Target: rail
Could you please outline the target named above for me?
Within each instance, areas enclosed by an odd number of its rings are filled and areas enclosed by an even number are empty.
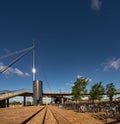
[[[39,110],[28,118],[21,123],[21,124],[25,124],[29,122],[31,120],[39,113],[46,108],[45,107],[45,106]]]
[[[39,124],[45,124],[49,123],[62,124],[71,124],[73,123],[68,120],[70,119],[68,119],[63,115],[59,113],[61,112],[56,111],[58,110],[52,109],[55,107],[51,107],[46,105],[47,106],[45,106],[29,117],[20,124],[34,124],[32,123]]]

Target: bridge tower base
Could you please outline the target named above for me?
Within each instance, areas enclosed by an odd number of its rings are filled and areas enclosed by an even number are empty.
[[[33,105],[35,106],[42,105],[43,104],[42,99],[43,90],[42,87],[42,81],[38,80],[34,80],[33,83]]]

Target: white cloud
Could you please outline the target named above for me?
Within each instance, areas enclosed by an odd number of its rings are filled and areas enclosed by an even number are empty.
[[[100,0],[91,0],[91,8],[94,10],[99,11],[101,9],[102,1]]]
[[[0,63],[0,69],[1,71],[4,67],[3,63],[1,61]]]
[[[15,68],[14,70],[13,68],[13,73],[17,74],[19,76],[23,76],[25,74],[17,68]]]
[[[107,60],[107,62],[103,64],[106,65],[104,67],[104,71],[108,71],[109,69],[113,69],[118,70],[120,67],[120,58],[116,59],[117,58],[114,58]]]
[[[14,75],[21,76],[29,76],[29,73],[26,72],[26,73],[23,72],[17,68],[13,68],[12,67],[8,68],[5,72],[2,73],[5,75],[16,74]],[[3,69],[7,67],[8,66],[4,65],[1,61],[0,63],[0,71],[1,73]]]
[[[8,66],[5,66],[1,61],[0,63],[0,72],[1,72]]]
[[[64,85],[72,87],[74,84],[74,80],[73,82],[72,80]]]
[[[78,75],[77,76],[78,79],[84,76]]]
[[[92,79],[90,78],[88,78],[90,83],[91,81],[92,83]]]
[[[30,74],[26,72],[25,75],[26,76],[30,76]]]
[[[71,81],[65,84],[65,85],[70,87],[74,86],[74,82],[76,81]],[[80,77],[85,77],[81,75],[77,75],[77,79],[82,78]],[[90,81],[88,82],[92,82],[92,79],[91,78],[87,78],[85,79]]]
[[[66,86],[69,86],[71,87],[75,84],[71,83],[66,83]]]
[[[78,79],[85,76],[79,75],[78,75],[77,78]],[[88,81],[89,79],[89,82],[92,82],[92,79],[91,78],[87,78]]]

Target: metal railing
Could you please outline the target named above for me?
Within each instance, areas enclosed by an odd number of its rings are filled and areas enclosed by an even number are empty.
[[[20,89],[18,90],[13,91],[1,92],[0,95],[0,100],[2,100],[10,98],[21,95],[21,94],[26,93],[34,93],[30,90],[26,89]]]

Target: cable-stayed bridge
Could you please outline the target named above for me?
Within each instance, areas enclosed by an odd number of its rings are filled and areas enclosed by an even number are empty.
[[[31,90],[23,89],[19,89],[21,90],[7,91],[9,90],[4,91],[0,91],[0,101],[3,100],[11,98],[18,96],[33,96],[33,91]],[[68,91],[64,92],[52,91],[46,91],[41,94],[44,96],[52,97],[61,96],[72,96],[72,93],[70,92],[66,92]],[[120,90],[117,90],[116,94],[120,94]],[[91,95],[88,93],[84,94],[87,95]],[[105,93],[103,94],[101,95],[108,95]]]
[[[6,71],[12,66],[26,55],[31,51],[32,51],[33,59],[32,63],[33,65],[32,64],[33,68],[32,67],[33,71],[32,69],[33,74],[32,72],[33,76],[32,74],[33,84],[33,91],[27,90],[25,89],[12,91],[8,91],[0,92],[0,102],[1,104],[5,104],[6,100],[7,102],[7,107],[9,103],[9,99],[16,96],[24,96],[24,100],[25,102],[25,97],[28,96],[32,96],[33,98],[33,104],[35,103],[36,106],[39,102],[38,98],[39,99],[40,97],[40,101],[42,101],[42,97],[44,96],[53,97],[68,96],[73,95],[69,92],[63,92],[65,93],[61,92],[41,92],[43,91],[42,86],[42,81],[40,81],[36,80],[36,69],[35,65],[36,65],[35,59],[36,61],[35,54],[35,46],[33,42],[33,46],[22,50],[20,50],[6,54],[7,55],[0,56],[0,60],[5,58],[10,57],[14,55],[18,55],[18,54],[20,55],[6,66],[2,67],[4,66],[0,67],[0,74],[2,74]]]
[[[0,92],[0,101],[3,100],[11,98],[18,96],[33,96],[33,91],[25,89],[19,89],[21,90],[10,91],[6,91],[8,90]],[[70,96],[73,94],[70,92],[60,92],[54,91],[56,92],[43,92],[42,95],[45,96],[51,97],[56,96]]]
[[[19,89],[21,90],[7,91],[9,90],[1,91],[0,92],[0,107],[5,107],[5,106],[9,107],[9,99],[17,96],[23,96],[24,98],[24,106],[26,103],[26,97],[31,97],[29,96],[33,97],[33,91],[25,89]],[[64,92],[50,91],[51,92],[46,91],[48,92],[44,92],[43,91],[42,96],[46,97],[44,96],[51,97],[55,97],[53,98],[58,97],[62,97],[63,98],[65,96],[72,96],[72,93],[70,92]],[[120,90],[117,90],[116,94],[120,94]],[[86,94],[84,95],[91,95],[88,93]],[[108,95],[105,93],[103,94],[101,95]]]
[[[34,85],[33,87],[34,90],[33,91],[25,89],[23,89],[12,91],[8,91],[8,90],[0,92],[0,108],[1,106],[3,107],[7,106],[5,105],[9,106],[9,99],[17,96],[23,96],[24,98],[24,106],[26,102],[26,97],[29,96],[33,97],[34,98],[33,101],[34,101],[34,99],[37,101],[37,103],[39,103],[38,99],[37,99],[34,97],[38,97],[39,95],[39,87],[41,87],[41,91],[40,89],[41,95],[41,99],[44,96],[50,97],[54,97],[54,98],[56,97],[63,98],[63,96],[72,96],[72,93],[70,92],[59,92],[61,91],[53,92],[54,91],[50,92],[52,91],[48,92],[49,91],[45,92],[41,92],[43,91],[42,88],[42,81],[38,82],[40,81],[36,80],[35,69],[35,57],[34,55],[33,57],[33,85],[35,80],[36,81],[35,84],[36,85],[34,89]],[[34,51],[35,47],[33,44],[33,46],[25,49],[21,50],[11,53],[8,54],[3,56],[0,56],[0,59],[3,59],[9,57],[13,55],[20,54],[18,53],[22,54],[6,66],[4,68],[0,68],[0,74],[4,73],[5,71],[14,64],[26,55],[32,50],[33,50],[33,56],[34,54],[35,50]],[[120,94],[120,90],[119,89],[116,93],[116,94]],[[83,94],[86,95],[90,95],[89,93],[85,93],[87,94]],[[37,90],[38,93],[36,93],[35,89],[36,90],[37,88],[38,92]],[[100,95],[106,95],[106,93],[102,94]]]
[[[33,91],[25,89],[21,89],[19,90],[11,91],[5,90],[7,91],[1,91],[0,94],[0,107],[5,107],[5,106],[9,107],[9,99],[17,96],[23,96],[24,98],[24,107],[26,103],[26,97],[33,97]],[[57,97],[70,96],[73,94],[70,92],[43,92],[42,95],[43,97],[47,96],[48,97],[55,97],[53,98]]]

